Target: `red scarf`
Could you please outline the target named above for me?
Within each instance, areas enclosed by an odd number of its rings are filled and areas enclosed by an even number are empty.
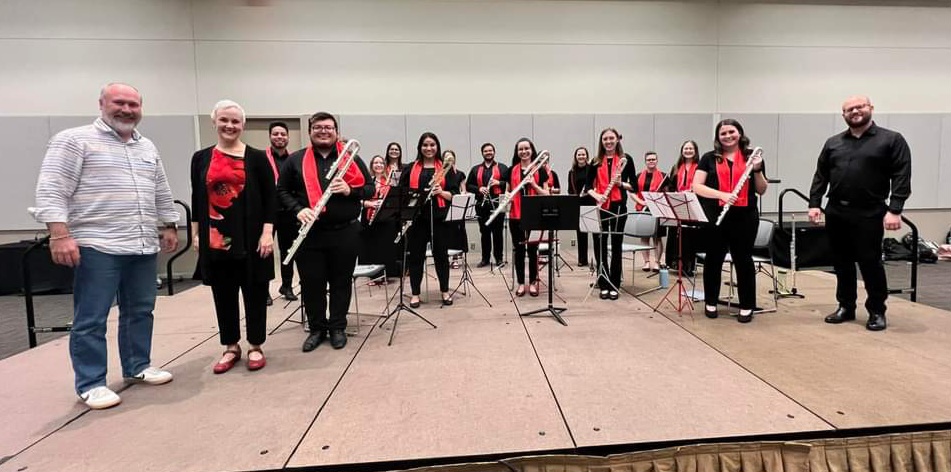
[[[606,156],[604,160],[599,164],[597,177],[595,185],[595,191],[600,193],[604,191],[608,186],[614,173],[615,169],[619,163],[620,157],[616,156]],[[619,201],[622,199],[620,185],[614,185],[609,196],[601,206],[604,209],[608,209],[611,202]],[[605,164],[610,163],[610,166]]]
[[[697,166],[696,160],[692,160],[691,162],[681,165],[677,171],[677,191],[681,192],[686,191],[692,191],[692,184]]]
[[[278,180],[279,176],[279,170],[274,157],[271,150],[271,146],[268,146],[265,151],[269,162],[271,166],[276,184]]]
[[[384,175],[381,175],[375,179],[375,192],[372,201],[381,200],[385,198],[390,187],[388,184],[388,177]],[[367,222],[373,219],[373,214],[377,211],[377,207],[371,207],[367,209]]]
[[[655,168],[655,169],[652,173],[651,185],[648,191],[655,192],[659,189],[664,179],[663,174]],[[646,182],[646,176],[649,171],[645,169],[638,177],[637,197],[643,199],[642,193]],[[641,211],[645,206],[638,203],[634,206],[636,211]]]
[[[732,193],[736,184],[745,172],[746,168],[746,158],[739,150],[734,153],[734,157],[732,169],[732,176],[730,167],[727,162],[726,156],[723,156],[717,164],[718,187],[720,191]],[[749,180],[747,180],[740,191],[733,206],[744,207],[748,206]],[[724,206],[723,200],[718,200],[719,206]]]
[[[308,146],[303,157],[302,166],[303,178],[308,197],[308,200],[311,208],[315,207],[322,197],[323,191],[318,173],[318,168],[312,146]],[[365,177],[355,162],[347,170],[343,178],[344,182],[352,187],[362,187],[366,182]],[[344,144],[338,141],[336,148],[337,153],[342,152]],[[326,207],[322,210],[326,212]]]
[[[509,219],[513,220],[520,220],[521,212],[521,191],[513,196],[511,203]],[[520,164],[515,164],[511,170],[511,187],[514,188],[520,184],[522,178],[521,173],[522,169]],[[532,196],[536,195],[535,189],[532,187],[527,185],[525,188],[528,196]],[[535,172],[533,175],[533,180],[536,185],[539,181],[539,173]]]
[[[421,191],[420,184],[420,177],[423,167],[422,161],[416,161],[412,166],[410,173],[410,189],[418,192]],[[442,162],[438,160],[434,160],[434,175],[442,171]],[[437,196],[436,200],[438,208],[444,208],[446,205],[446,200],[439,196]],[[446,179],[444,174],[439,184],[445,190]]]
[[[481,188],[487,185],[483,180],[483,175],[485,168],[484,163],[477,173],[477,186]],[[500,172],[498,164],[494,161],[491,167],[492,173],[491,179],[500,180]],[[490,189],[490,195],[497,195],[501,193],[501,189],[500,186],[495,186]]]

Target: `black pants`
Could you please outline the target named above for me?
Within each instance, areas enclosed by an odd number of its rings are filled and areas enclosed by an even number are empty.
[[[838,206],[830,203],[826,210],[826,228],[833,253],[833,261],[837,281],[836,298],[840,306],[847,309],[855,309],[857,296],[856,262],[861,272],[867,295],[865,306],[869,312],[884,314],[886,310],[885,302],[888,294],[886,275],[882,263],[882,241],[884,234],[883,220],[885,211],[858,211]]]
[[[240,315],[238,293],[240,289],[244,304],[246,330],[248,342],[254,345],[260,345],[264,343],[266,338],[266,322],[267,310],[266,301],[268,293],[268,282],[251,282],[247,261],[243,259],[216,261],[212,263],[216,265],[216,273],[220,266],[222,276],[211,286],[220,333],[219,334],[221,345],[237,344],[241,338],[240,327]]]
[[[278,215],[275,227],[276,232],[280,249],[280,267],[282,287],[290,288],[293,284],[293,276],[294,270],[293,263],[285,265],[283,263],[291,246],[298,235],[298,226],[296,221],[293,216],[282,213]]]
[[[608,211],[600,210],[600,225],[603,233],[594,235],[594,249],[599,272],[603,267],[607,275],[607,279],[602,275],[598,281],[599,288],[603,290],[614,290],[620,288],[622,281],[622,257],[623,233],[627,218],[626,210],[619,202],[615,202],[610,205]],[[609,256],[608,243],[611,247]]]
[[[577,230],[576,232],[576,236],[578,255],[578,261],[580,265],[588,265],[588,243],[589,237],[588,233]]]
[[[408,231],[408,244],[407,263],[410,275],[410,282],[412,294],[416,296],[420,295],[426,257],[427,242],[431,242],[433,258],[440,291],[449,292],[449,276],[448,243],[452,230],[448,223],[440,222],[432,223],[428,215],[420,215]]]
[[[706,256],[704,262],[703,284],[706,305],[717,306],[720,295],[722,267],[726,253],[730,253],[735,269],[740,310],[750,310],[755,308],[756,298],[756,290],[755,269],[752,256],[759,220],[758,213],[755,207],[732,207],[719,227],[709,223],[706,229]]]
[[[529,284],[538,281],[538,245],[534,244],[527,244],[527,233],[522,229],[520,220],[514,220],[510,219],[509,222],[513,248],[514,265],[516,280],[519,285],[525,284],[525,256],[527,251],[528,257],[528,262]]]
[[[491,214],[492,210],[491,205],[485,204],[476,207],[481,240],[481,262],[488,264],[490,261],[490,256],[494,256],[496,263],[501,263],[503,259],[503,247],[504,215],[501,215],[494,220],[491,225],[486,226],[486,222]]]
[[[301,296],[311,332],[315,332],[330,329],[345,329],[347,325],[347,315],[352,294],[352,276],[356,264],[360,227],[357,221],[347,227],[333,230],[323,230],[313,227],[308,235],[307,240],[295,256],[301,280]],[[329,320],[328,315],[328,286],[329,288]]]
[[[667,235],[666,252],[666,263],[668,267],[674,268],[679,267],[686,272],[694,272],[697,249],[696,244],[698,237],[698,228],[691,226],[683,225],[681,229],[680,241],[678,241],[677,226],[670,227]],[[682,259],[683,265],[679,264]]]
[[[361,231],[361,241],[359,251],[359,264],[381,264],[385,266],[386,277],[399,277],[400,273],[399,268],[401,264],[402,254],[400,250],[400,245],[394,242],[400,229],[399,221],[393,219],[376,219],[372,225],[363,225]]]

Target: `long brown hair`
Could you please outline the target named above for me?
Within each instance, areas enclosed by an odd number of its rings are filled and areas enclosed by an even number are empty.
[[[738,144],[738,149],[740,150],[744,157],[748,157],[752,152],[749,148],[750,140],[745,134],[745,132],[741,124],[735,119],[728,118],[720,121],[715,127],[714,140],[714,153],[718,162],[722,162],[723,156],[723,152],[722,147],[719,141],[719,131],[723,126],[728,125],[735,127],[740,134],[740,138]]]
[[[684,147],[688,144],[692,144],[694,148],[694,157],[691,159],[695,162],[699,162],[700,153],[699,148],[696,142],[692,140],[687,140],[682,143],[680,149],[679,156],[672,169],[671,175],[675,174],[684,163],[687,159],[684,155],[683,151]]]
[[[603,138],[606,133],[611,132],[615,134],[618,141],[616,147],[616,155],[620,157],[624,157],[625,153],[621,144],[622,136],[615,128],[606,128],[600,132],[598,143],[598,153],[595,159],[591,163],[591,165],[599,166],[606,154],[606,150],[603,144]]]

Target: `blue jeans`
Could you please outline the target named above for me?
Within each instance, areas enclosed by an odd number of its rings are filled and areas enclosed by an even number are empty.
[[[74,285],[74,319],[69,342],[71,360],[75,376],[75,389],[80,394],[93,388],[106,385],[107,359],[106,327],[108,314],[113,301],[118,297],[119,316],[118,341],[123,377],[131,377],[149,367],[153,324],[153,312],[157,290],[156,283],[156,255],[110,255],[88,247],[80,247],[80,264],[75,268]]]

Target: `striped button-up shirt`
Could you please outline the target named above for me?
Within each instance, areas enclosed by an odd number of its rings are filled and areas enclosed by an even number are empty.
[[[125,142],[100,118],[90,125],[65,130],[54,136],[49,143],[40,171],[36,192],[36,207],[32,210],[36,221],[43,223],[64,222],[79,246],[88,247],[112,255],[132,255],[153,254],[159,251],[158,224],[177,222],[180,217],[174,206],[173,199],[158,151],[154,144],[135,130],[130,142]]]

